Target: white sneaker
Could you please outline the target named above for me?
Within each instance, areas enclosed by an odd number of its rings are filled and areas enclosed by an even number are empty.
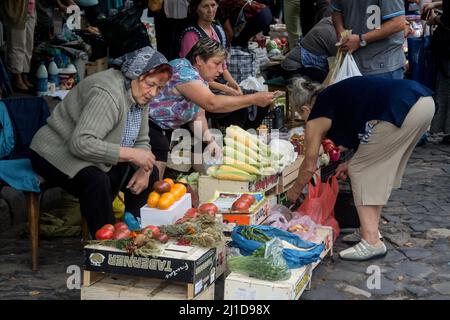
[[[352,233],[347,235],[342,238],[342,242],[349,244],[355,244],[360,242],[361,240],[361,236],[359,228],[357,230]],[[382,238],[380,232],[378,232],[380,241]]]
[[[384,243],[381,241],[379,245],[373,246],[371,245],[363,239],[359,243],[354,246],[339,252],[339,257],[344,260],[357,261],[364,261],[378,258],[383,257],[387,254],[387,249]]]

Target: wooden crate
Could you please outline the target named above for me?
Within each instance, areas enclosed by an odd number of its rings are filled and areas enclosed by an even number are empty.
[[[87,62],[86,65],[86,76],[88,76],[98,72],[103,71],[108,69],[108,58],[106,57],[104,57],[97,60],[93,62]]]
[[[212,284],[200,294],[194,298],[192,284],[184,284],[169,282],[164,280],[135,276],[99,273],[96,272],[84,271],[84,284],[81,290],[81,300],[214,300],[215,283]]]
[[[303,161],[304,158],[305,157],[301,156],[297,158],[295,162],[285,168],[282,172],[279,178],[279,183],[277,187],[277,194],[282,193],[288,190],[292,187],[296,180],[297,179],[300,166]]]
[[[279,181],[279,177],[276,175],[266,177],[262,177],[254,182],[246,182],[227,180],[222,180],[216,179],[212,177],[206,176],[200,176],[198,185],[199,199],[200,203],[204,203],[209,201],[213,198],[216,191],[231,192],[267,192],[273,189],[275,190],[278,185]]]

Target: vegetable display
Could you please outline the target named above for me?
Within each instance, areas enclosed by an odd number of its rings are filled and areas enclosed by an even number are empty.
[[[329,156],[329,161],[334,162],[339,161],[340,157],[340,151],[338,147],[329,139],[324,139],[321,144],[325,153]],[[321,159],[321,163],[326,163],[325,159]]]
[[[274,152],[263,142],[255,135],[251,134],[239,127],[231,125],[226,130],[226,135],[224,140],[225,144],[223,151],[223,164],[219,166],[213,166],[208,169],[207,174],[221,180],[250,181],[255,181],[258,176],[269,176],[277,173],[277,169],[272,166],[273,163],[277,163],[280,158],[279,152]]]
[[[171,207],[174,203],[182,198],[186,194],[187,190],[186,186],[180,183],[175,183],[171,178],[167,178],[163,180],[156,181],[153,186],[153,191],[149,195],[147,201],[147,205],[151,208],[157,208],[161,210],[166,210]]]

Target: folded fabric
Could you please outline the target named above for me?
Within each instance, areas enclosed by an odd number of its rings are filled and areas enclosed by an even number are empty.
[[[17,190],[23,191],[40,192],[39,183],[38,177],[33,170],[29,159],[17,159],[13,160],[0,160],[0,180],[4,181],[13,188]]]

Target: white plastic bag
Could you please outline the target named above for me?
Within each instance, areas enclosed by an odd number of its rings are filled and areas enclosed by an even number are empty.
[[[356,76],[362,76],[352,55],[352,54],[347,53],[345,57],[339,70],[335,78],[333,83],[337,83],[340,81]]]
[[[264,91],[268,91],[268,87],[264,83],[264,78],[260,77],[256,78],[256,77],[251,76],[239,83],[239,86],[247,90],[254,90],[259,92]]]

